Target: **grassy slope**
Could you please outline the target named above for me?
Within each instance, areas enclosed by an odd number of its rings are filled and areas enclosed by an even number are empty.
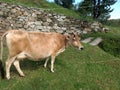
[[[49,62],[47,69],[43,68],[43,61],[39,62],[28,61],[26,60],[21,62],[22,69],[26,75],[26,77],[24,78],[19,77],[18,74],[14,68],[15,67],[12,67],[11,74],[11,78],[13,78],[9,81],[5,80],[0,80],[0,90],[46,90],[44,89],[51,90],[62,90],[60,89],[67,90],[80,90],[78,89],[87,90],[119,90],[120,88],[119,86],[120,82],[120,59],[117,58],[112,56],[112,55],[106,53],[96,46],[96,47],[91,46],[84,44],[85,48],[82,52],[81,50],[81,52],[72,47],[69,48],[63,53],[56,58],[55,67],[55,73],[51,73],[50,70],[50,64]]]
[[[28,61],[26,60],[21,62],[21,65],[22,69],[26,75],[26,77],[24,78],[19,77],[18,73],[17,72],[14,68],[13,66],[11,69],[11,79],[10,81],[6,80],[0,80],[0,90],[46,90],[44,89],[51,90],[97,90],[120,90],[120,59],[113,56],[105,52],[98,47],[96,46],[94,47],[87,44],[84,44],[85,48],[84,50],[80,52],[77,50],[71,47],[69,48],[63,53],[56,58],[55,67],[55,73],[51,73],[50,70],[50,61],[48,66],[46,69],[44,68],[43,67],[44,62],[43,61],[39,62]],[[17,3],[17,4],[21,4],[29,6],[35,6],[38,4],[32,4],[33,0],[21,0],[17,1],[19,0],[0,0],[1,1],[8,1],[14,4]],[[120,34],[118,28],[114,27],[110,27],[115,30],[113,32],[113,30],[109,33],[115,33],[113,34],[119,35]],[[44,7],[50,8],[49,4],[46,5],[43,0],[41,0],[42,1],[40,2],[43,2],[42,6],[37,5],[39,6],[36,7]],[[6,59],[6,54],[4,54],[4,59]],[[52,8],[57,7],[54,5],[52,5]],[[5,49],[3,53],[7,53]],[[68,13],[72,13],[70,10],[70,12],[67,10]],[[38,0],[34,0],[34,1],[41,1]],[[58,11],[61,11],[60,8]],[[30,2],[32,3],[28,3],[28,1]],[[64,13],[65,11],[62,11]]]

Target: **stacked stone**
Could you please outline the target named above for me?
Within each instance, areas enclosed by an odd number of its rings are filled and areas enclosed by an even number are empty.
[[[57,14],[48,12],[47,9],[41,9],[29,7],[27,7],[19,5],[14,5],[6,3],[0,3],[0,32],[2,32],[6,30],[13,29],[22,29],[30,31],[35,31],[50,32],[67,33],[73,32],[76,31],[80,34],[80,33],[84,33],[84,31],[89,29],[87,29],[82,26],[84,26],[84,22],[78,19],[76,19],[62,15]],[[91,29],[92,30],[95,28],[92,26],[92,29],[90,25],[93,25],[93,24],[88,25],[90,24],[87,21],[87,28]],[[94,25],[98,29],[99,27],[98,25],[98,27]],[[89,31],[85,31],[87,32]]]

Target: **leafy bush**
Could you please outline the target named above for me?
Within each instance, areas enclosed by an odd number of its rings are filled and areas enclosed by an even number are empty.
[[[108,37],[110,38],[104,38],[104,40],[99,46],[105,51],[115,56],[120,57],[120,38],[114,38]]]

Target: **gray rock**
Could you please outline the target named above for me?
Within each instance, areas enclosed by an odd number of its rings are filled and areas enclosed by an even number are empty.
[[[0,11],[0,16],[3,16],[4,14],[4,12],[2,11]]]
[[[81,41],[81,42],[86,43],[92,42],[90,41],[94,38],[92,37],[88,37],[90,38],[87,38]]]
[[[90,43],[90,45],[94,46],[99,44],[103,39],[100,37],[97,38]]]
[[[11,13],[16,13],[17,11],[15,8],[13,9],[11,9]]]

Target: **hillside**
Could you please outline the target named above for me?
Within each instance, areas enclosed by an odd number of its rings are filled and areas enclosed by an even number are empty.
[[[106,52],[99,47],[97,46],[91,46],[88,44],[82,44],[84,45],[84,49],[83,51],[79,51],[75,48],[71,47],[67,48],[66,51],[61,54],[56,58],[55,67],[55,73],[51,73],[50,70],[50,61],[48,66],[46,69],[43,67],[44,63],[44,61],[35,62],[27,60],[21,62],[21,68],[25,74],[27,76],[23,77],[19,77],[18,73],[14,67],[11,68],[11,80],[3,79],[5,80],[0,79],[0,90],[120,90],[120,58],[118,57],[113,56],[113,55]],[[48,12],[64,14],[71,16],[75,18],[77,17],[78,19],[78,14],[72,11],[67,10],[52,3],[49,3],[44,0],[0,0],[0,1],[4,2],[8,2],[14,4],[23,5],[28,7],[43,8],[52,9]],[[120,32],[120,27],[111,26],[107,26],[110,28],[110,32],[106,33],[96,33],[84,35],[83,34],[82,39],[90,36],[97,37],[101,36],[102,37],[107,40],[113,38],[120,40],[119,38]],[[4,63],[7,56],[7,50],[5,46],[4,49],[4,57],[3,55]],[[58,9],[53,9],[55,8],[60,8]],[[105,48],[109,49],[108,47]],[[111,45],[107,45],[110,46],[112,46]],[[112,44],[113,45],[114,41]]]
[[[34,89],[38,90],[42,89],[51,90],[60,90],[62,89],[67,90],[65,89],[72,90],[76,90],[80,89],[84,90],[88,89],[97,90],[119,90],[120,88],[119,86],[120,82],[120,66],[119,68],[120,63],[120,59],[117,58],[112,56],[112,55],[106,53],[102,50],[100,48],[91,46],[84,44],[85,49],[83,51],[79,51],[74,48],[71,47],[69,48],[63,53],[56,58],[55,67],[55,73],[51,73],[50,70],[50,62],[49,65],[46,69],[44,68],[43,67],[43,61],[38,62],[28,61],[27,60],[23,61],[22,61],[21,65],[22,69],[26,75],[24,78],[20,77],[19,76],[17,72],[14,68],[14,66],[11,70],[11,77],[12,77],[10,81],[6,80],[2,80],[0,81],[1,85],[0,86],[0,90],[22,90],[20,89],[27,90],[34,90]],[[4,55],[4,58],[6,58],[6,55]]]

